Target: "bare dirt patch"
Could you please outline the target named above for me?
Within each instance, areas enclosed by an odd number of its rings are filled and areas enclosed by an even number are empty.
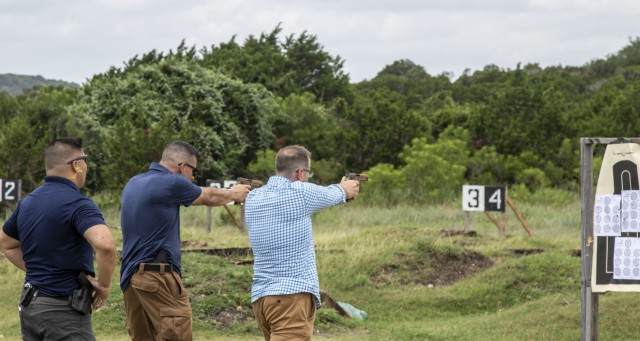
[[[240,323],[244,323],[253,318],[253,313],[249,308],[239,306],[235,308],[227,308],[221,311],[209,314],[205,319],[208,322],[220,327],[228,327],[234,324]]]
[[[183,240],[182,242],[181,240],[181,248],[200,248],[207,247],[209,243],[200,241]]]
[[[375,287],[385,286],[388,284],[396,283],[404,285],[417,285],[434,286],[451,285],[462,279],[470,277],[482,270],[491,267],[494,263],[491,259],[478,252],[470,250],[464,250],[458,253],[436,250],[432,250],[422,253],[395,253],[396,261],[386,265],[372,275],[371,280]]]
[[[454,229],[448,230],[444,230],[444,229],[440,231],[440,235],[448,237],[456,236],[475,237],[477,236],[477,232],[473,230],[467,230],[469,231],[461,230],[452,230]]]
[[[494,263],[491,259],[478,252],[470,250],[464,250],[462,254],[453,256],[445,253],[436,253],[432,255],[434,260],[431,269],[431,276],[429,276],[427,282],[436,285],[449,285],[455,283],[460,280],[471,276],[484,269],[491,267]]]

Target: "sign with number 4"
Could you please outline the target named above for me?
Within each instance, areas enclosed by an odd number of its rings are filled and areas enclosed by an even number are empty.
[[[462,201],[463,211],[494,211],[505,212],[505,186],[492,186],[470,185],[463,185]]]

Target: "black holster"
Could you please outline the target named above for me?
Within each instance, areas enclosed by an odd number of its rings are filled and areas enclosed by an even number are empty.
[[[80,273],[77,278],[81,285],[79,289],[74,290],[72,297],[71,303],[71,307],[83,315],[91,314],[91,306],[93,302],[93,293],[94,289],[92,285],[87,278],[85,273],[81,272]]]
[[[34,295],[37,291],[35,287],[34,287],[29,283],[25,283],[22,290],[20,298],[20,304],[19,302],[20,307],[24,307],[28,306],[34,297]]]
[[[160,249],[157,254],[153,262],[154,263],[167,263],[168,261],[168,252],[164,249]]]

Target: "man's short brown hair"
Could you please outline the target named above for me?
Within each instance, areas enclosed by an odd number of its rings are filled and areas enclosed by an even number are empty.
[[[309,168],[311,156],[311,153],[305,147],[298,145],[290,145],[292,146],[287,146],[279,150],[276,156],[276,174],[285,174],[290,172],[294,172],[299,169],[305,169]]]

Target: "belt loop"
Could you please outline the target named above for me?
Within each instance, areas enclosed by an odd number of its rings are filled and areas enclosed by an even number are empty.
[[[143,274],[144,272],[144,267],[145,263],[140,263],[138,266],[138,273]]]
[[[164,264],[160,264],[159,267],[159,273],[162,274],[165,272],[165,266]]]

